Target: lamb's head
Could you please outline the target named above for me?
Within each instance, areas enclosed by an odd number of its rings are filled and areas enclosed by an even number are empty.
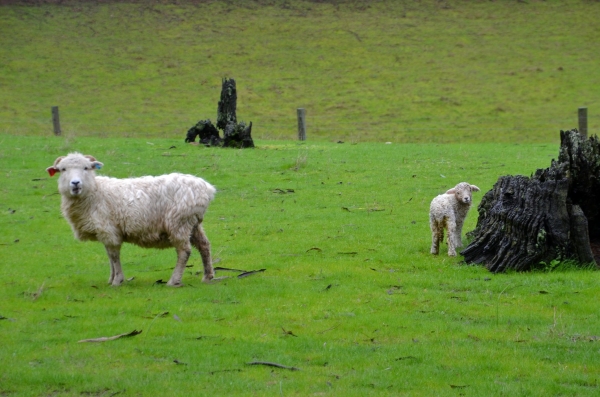
[[[458,202],[462,204],[469,205],[470,207],[472,200],[472,192],[481,191],[478,187],[474,185],[470,185],[469,183],[465,182],[461,182],[451,189],[446,192],[446,194],[450,194],[455,196]]]
[[[72,153],[67,156],[62,156],[57,158],[52,166],[46,169],[50,176],[53,176],[56,172],[60,172],[59,185],[59,192],[64,196],[79,197],[83,197],[91,190],[95,188],[95,169],[99,169],[104,165],[92,156],[76,153]]]

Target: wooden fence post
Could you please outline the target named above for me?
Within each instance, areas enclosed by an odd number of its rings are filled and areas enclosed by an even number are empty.
[[[298,124],[298,138],[301,142],[306,140],[306,112],[304,108],[298,108],[297,110]]]
[[[579,132],[584,138],[588,138],[587,117],[587,108],[581,106],[578,110],[578,114]]]
[[[60,136],[61,134],[60,122],[59,117],[59,113],[58,106],[54,106],[51,108],[52,112],[52,117],[53,121],[54,133],[56,136]]]

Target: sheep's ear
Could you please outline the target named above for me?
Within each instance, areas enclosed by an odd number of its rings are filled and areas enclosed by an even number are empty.
[[[60,161],[62,161],[65,157],[66,156],[62,156],[58,157],[55,161],[54,160],[53,167],[58,168],[57,166]]]
[[[478,187],[474,185],[470,185],[471,192],[472,191],[476,191],[474,192],[480,191],[480,187],[479,189]]]
[[[54,176],[56,172],[60,172],[59,169],[53,166],[49,167],[46,170],[50,176],[50,177]]]
[[[452,195],[456,193],[456,190],[457,189],[453,188],[449,190],[444,194],[447,194]]]
[[[100,162],[95,159],[96,158],[90,155],[83,155],[92,163],[92,167],[95,169],[101,169],[103,165],[104,164]]]
[[[60,172],[59,168],[57,167],[58,163],[64,159],[66,157],[64,156],[59,156],[54,162],[53,166],[47,168],[46,171],[49,173],[50,177],[54,176],[56,172]]]

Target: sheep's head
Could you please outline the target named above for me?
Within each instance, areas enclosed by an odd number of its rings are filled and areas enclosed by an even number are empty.
[[[91,187],[95,186],[95,170],[100,168],[104,165],[92,156],[76,153],[72,153],[67,156],[62,156],[57,158],[52,166],[46,169],[50,176],[54,175],[58,172],[60,173],[59,184],[59,191],[62,195],[79,196],[83,196]]]
[[[469,183],[465,182],[461,182],[451,189],[446,192],[446,194],[456,195],[455,196],[458,202],[463,204],[470,205],[472,201],[472,192],[481,191],[478,187],[474,185],[470,185]]]

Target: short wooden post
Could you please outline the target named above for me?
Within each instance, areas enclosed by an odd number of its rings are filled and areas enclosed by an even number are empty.
[[[581,106],[578,110],[578,114],[579,132],[582,136],[586,138],[588,137],[587,118],[587,108]]]
[[[304,108],[298,108],[297,110],[298,124],[298,138],[301,142],[306,140],[306,112]]]
[[[60,122],[59,117],[59,113],[58,106],[54,106],[50,109],[52,109],[52,117],[53,121],[54,133],[56,136],[60,136],[61,134]]]

